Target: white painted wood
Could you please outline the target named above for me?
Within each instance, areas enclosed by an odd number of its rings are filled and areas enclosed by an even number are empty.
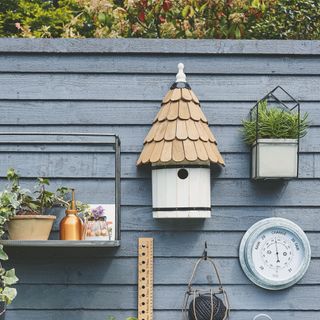
[[[205,207],[211,204],[211,193],[210,172],[210,168],[197,168],[194,172],[194,168],[190,174],[192,177],[192,181],[194,182],[189,184],[189,195],[193,195],[189,197],[189,203],[190,207],[198,207],[196,206]]]
[[[198,211],[192,210],[194,211],[153,211],[153,218],[161,219],[162,218],[168,218],[172,219],[179,218],[211,218],[211,211]]]
[[[154,210],[153,213],[154,218],[206,218],[211,216],[211,210],[206,211],[193,209],[191,208],[211,208],[210,168],[187,168],[180,167],[182,168],[158,168],[152,170],[152,190],[153,208],[174,208],[169,211]],[[187,170],[188,175],[185,179],[181,179],[178,174],[180,169]],[[183,211],[174,209],[176,208],[187,208]]]
[[[252,178],[257,179],[293,178],[297,176],[298,154],[298,139],[259,139],[252,149]]]

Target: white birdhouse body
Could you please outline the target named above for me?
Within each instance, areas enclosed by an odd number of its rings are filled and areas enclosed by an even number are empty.
[[[211,200],[210,163],[224,165],[224,161],[218,149],[216,140],[209,126],[208,121],[201,108],[199,100],[191,89],[190,85],[186,81],[186,76],[183,71],[183,64],[178,64],[179,71],[176,77],[176,81],[171,87],[162,102],[161,107],[153,122],[152,126],[144,141],[144,147],[137,162],[137,166],[148,164],[152,165],[152,192],[153,218],[211,218]]]
[[[211,218],[211,203],[210,180],[210,167],[208,166],[198,167],[193,165],[187,166],[162,167],[158,166],[152,166],[152,191],[153,213],[153,218]]]

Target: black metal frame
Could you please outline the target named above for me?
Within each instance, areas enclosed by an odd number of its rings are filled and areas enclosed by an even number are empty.
[[[114,178],[115,182],[115,240],[118,241],[121,239],[120,224],[121,226],[121,144],[120,139],[117,135],[113,134],[93,133],[79,133],[57,132],[0,132],[0,136],[37,136],[74,137],[99,137],[104,139],[101,141],[65,141],[61,140],[51,141],[18,141],[14,140],[2,141],[0,139],[0,145],[7,145],[12,144],[17,145],[22,144],[27,144],[60,145],[97,145],[112,146],[115,154],[115,174]]]
[[[284,89],[280,86],[276,86],[276,87],[259,100],[257,102],[250,110],[250,120],[253,121],[255,120],[256,126],[256,134],[255,141],[251,147],[251,153],[255,151],[253,151],[254,146],[256,146],[255,153],[255,168],[257,173],[258,154],[258,150],[259,128],[259,105],[261,101],[267,100],[267,102],[272,101],[276,103],[281,106],[285,110],[291,112],[297,109],[298,115],[298,132],[300,132],[300,102],[297,100]],[[294,104],[294,107],[289,107],[283,100],[279,99],[276,95],[276,90],[281,90],[286,96],[291,99],[285,100]],[[298,178],[299,174],[299,157],[300,143],[300,139],[299,134],[297,138],[298,143],[297,154],[297,172],[295,178]],[[253,179],[252,173],[253,167],[252,158],[251,156],[250,175]],[[254,112],[256,116],[254,118]]]

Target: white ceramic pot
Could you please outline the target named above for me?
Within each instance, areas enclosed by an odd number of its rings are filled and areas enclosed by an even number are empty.
[[[252,148],[252,179],[280,179],[284,178],[288,179],[297,177],[298,169],[298,139],[258,139]]]

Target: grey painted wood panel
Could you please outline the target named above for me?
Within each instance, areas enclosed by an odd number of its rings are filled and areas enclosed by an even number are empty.
[[[28,247],[18,248],[6,247],[6,250],[13,259],[19,258],[27,259],[43,257],[49,257],[53,258],[58,257],[62,258],[69,257],[88,257],[88,259],[93,259],[99,257],[137,257],[137,245],[138,237],[153,237],[156,244],[154,251],[154,257],[167,257],[171,258],[182,257],[190,257],[197,258],[202,254],[205,241],[207,241],[210,252],[212,257],[229,258],[234,258],[238,257],[239,244],[245,232],[228,232],[222,231],[216,232],[202,231],[198,231],[188,231],[182,232],[162,231],[152,232],[148,231],[132,232],[123,231],[121,234],[121,244],[120,248],[112,249],[101,249],[65,248],[40,248]],[[320,258],[320,249],[318,245],[320,238],[319,232],[307,232],[307,236],[310,242],[313,258]],[[53,231],[52,237],[57,240],[59,235]]]
[[[0,153],[0,176],[4,177],[8,168],[13,167],[24,177],[34,177],[43,176],[55,178],[110,178],[114,177],[114,155],[111,153],[69,153],[45,153],[41,152],[29,153],[24,152],[20,153]],[[228,153],[223,155],[227,166],[223,168],[215,167],[212,168],[212,179],[246,179],[250,178],[250,154]],[[149,178],[151,173],[151,168],[147,166],[137,169],[136,162],[140,154],[134,153],[123,153],[121,158],[122,170],[122,177],[135,179],[140,178]],[[320,154],[309,154],[300,154],[299,173],[299,178],[308,179],[320,178]],[[37,166],[33,166],[36,160]]]
[[[226,207],[216,206],[212,206],[212,218],[204,221],[195,219],[184,220],[182,224],[173,219],[166,220],[158,219],[153,219],[151,206],[142,207],[140,206],[122,206],[121,211],[121,230],[126,231],[138,231],[142,230],[151,231],[169,231],[173,232],[182,231],[245,231],[256,222],[262,219],[270,217],[281,217],[289,219],[300,225],[305,231],[316,232],[320,231],[319,220],[319,210],[317,207],[313,208],[307,207],[256,207],[240,206],[236,207],[230,206]],[[59,223],[64,215],[64,209],[54,211],[57,216],[53,230],[59,230]]]
[[[54,178],[84,178],[88,179],[103,178],[110,178],[114,177],[114,155],[111,153],[67,153],[50,153],[38,152],[30,153],[23,152],[19,153],[1,153],[0,176],[4,177],[8,168],[13,167],[24,177],[35,177],[44,176]],[[223,168],[213,167],[212,174],[212,179],[246,179],[250,178],[250,154],[228,153],[222,154],[227,166]],[[148,179],[151,173],[151,169],[148,165],[141,169],[136,168],[136,161],[140,154],[132,153],[123,153],[121,158],[122,168],[121,174],[123,178],[135,179],[140,178]],[[300,154],[299,179],[307,179],[320,178],[320,154],[309,154]],[[38,166],[33,166],[36,160]]]
[[[317,196],[319,191],[319,181],[315,180],[307,180],[271,182],[253,182],[247,179],[239,179],[235,180],[227,179],[213,179],[211,193],[213,206],[263,206],[267,207],[296,206],[303,206],[316,207],[320,205],[320,200]],[[111,179],[100,179],[57,179],[51,180],[51,184],[52,190],[62,186],[73,187],[77,189],[78,199],[85,202],[98,203],[103,203],[112,201],[114,193],[114,181]],[[122,205],[142,206],[151,205],[151,183],[149,179],[141,179],[137,180],[127,179],[122,179]],[[20,182],[28,188],[32,188],[34,184],[34,180],[23,181],[23,178]],[[5,186],[5,180],[1,180],[0,186]]]
[[[317,196],[319,192],[319,181],[315,180],[300,180],[273,182],[253,182],[247,179],[239,179],[235,180],[229,179],[213,179],[211,193],[213,206],[264,206],[268,207],[295,206],[304,206],[315,207],[320,205],[320,200]],[[78,199],[85,202],[98,203],[103,203],[112,201],[114,193],[113,187],[115,182],[110,179],[57,179],[51,180],[51,186],[53,190],[58,187],[64,186],[77,188]],[[140,206],[151,205],[151,183],[149,179],[141,179],[137,180],[127,179],[122,179],[122,205]],[[28,188],[32,188],[35,182],[29,180],[24,182],[22,178],[21,183]],[[5,186],[5,180],[1,180],[0,186]]]
[[[92,124],[101,125],[150,125],[160,108],[161,99],[153,101],[74,101],[70,100],[66,101],[46,101],[28,100],[22,102],[18,100],[0,100],[0,109],[2,113],[0,120],[0,125],[88,125]],[[203,101],[202,108],[210,125],[241,125],[241,120],[247,118],[251,107],[256,103],[254,101],[248,102],[237,101],[233,102],[229,102],[221,101],[217,102]],[[301,108],[302,112],[308,112],[310,121],[312,125],[320,125],[320,102],[301,102]]]
[[[62,285],[17,285],[20,295],[13,303],[11,308],[22,309],[35,309],[35,301],[37,301],[36,309],[46,309],[50,308],[59,309],[76,309],[85,307],[87,309],[121,309],[135,309],[137,301],[137,293],[136,286],[128,286],[78,285],[74,286]],[[318,291],[316,286],[296,286],[287,292],[287,290],[272,292],[257,287],[253,285],[244,285],[230,286],[224,286],[228,292],[229,299],[232,306],[232,310],[297,310],[310,310],[319,311],[320,307],[318,303]],[[182,299],[187,286],[169,286],[154,286],[154,310],[181,310]],[[94,299],[88,299],[88,297],[94,297]]]
[[[179,54],[163,55],[152,55],[143,53],[141,54],[133,55],[129,58],[127,54],[80,54],[76,55],[64,54],[45,54],[29,54],[24,56],[21,64],[21,54],[0,55],[0,72],[16,72],[64,73],[120,73],[139,74],[143,73],[160,74],[171,74],[173,78],[176,72],[178,63],[183,62],[185,66],[185,71],[189,74],[255,74],[314,75],[320,75],[320,68],[317,57],[293,56],[281,56],[277,55],[267,56],[247,56],[246,59],[238,55],[209,55],[205,56],[193,55],[187,56]]]
[[[98,310],[34,310],[36,311],[28,310],[9,310],[6,315],[6,319],[11,320],[21,319],[28,320],[62,320],[66,319],[71,320],[87,319],[94,320],[106,320],[108,316],[113,315],[118,319],[125,319],[131,316],[136,316],[136,311]],[[320,320],[318,313],[310,311],[270,311],[266,312],[274,319],[289,320],[303,319],[304,320]],[[154,311],[155,320],[183,320],[183,316],[180,310],[175,311]],[[252,320],[254,316],[260,313],[259,311],[232,311],[230,315],[230,320]]]
[[[117,253],[119,255],[131,255],[137,252],[137,237],[152,236],[157,244],[154,249],[154,255],[157,257],[198,257],[203,251],[205,241],[208,241],[208,247],[213,257],[238,257],[238,248],[241,240],[244,233],[240,232],[203,232],[159,232],[150,234],[149,232],[139,232],[141,233],[125,232],[122,233],[122,242],[121,247]],[[311,246],[312,256],[316,258],[320,257],[320,249],[319,245],[320,235],[317,231],[316,233],[307,233]]]
[[[15,260],[14,266],[21,279],[19,284],[66,284],[71,285],[86,284],[90,285],[94,284],[101,285],[132,285],[137,284],[137,258],[102,258],[88,259],[84,260],[83,257],[71,258],[58,258],[54,261],[50,258],[43,258],[31,261],[20,260]],[[167,258],[154,258],[154,284],[159,285],[185,285],[191,276],[197,258],[177,258],[173,259],[169,257]],[[237,258],[216,258],[215,262],[221,274],[221,280],[223,284],[251,284],[247,277],[243,273]],[[298,284],[320,285],[320,259],[313,259],[311,263],[309,270]],[[210,264],[202,264],[194,280],[194,284],[217,284],[217,280]],[[95,267],[92,273],[92,267],[93,263]]]
[[[0,93],[0,99],[21,99],[32,100],[36,99],[45,100],[49,99],[64,100],[68,99],[73,100],[161,100],[174,80],[173,75],[134,75],[130,76],[126,74],[72,74],[34,73],[30,74],[0,73],[0,82],[2,86]],[[261,75],[257,76],[245,75],[191,75],[187,78],[191,86],[201,101],[255,101],[262,97],[276,86],[281,84],[289,92],[294,92],[297,100],[320,101],[320,84],[317,76],[301,76]]]
[[[196,220],[187,220],[179,224],[174,220],[170,220],[164,221],[160,219],[156,220],[152,218],[152,207],[128,207],[124,206],[122,209],[122,222],[121,226],[122,230],[128,230],[137,231],[142,229],[158,231],[162,230],[179,231],[190,231],[194,230],[205,231],[219,231],[224,230],[245,231],[253,224],[262,219],[272,217],[281,217],[289,219],[298,224],[303,230],[308,231],[318,232],[320,228],[319,223],[319,211],[318,207],[313,208],[307,207],[231,207],[223,207],[213,206],[212,219],[207,219],[205,222]]]
[[[114,133],[120,136],[122,152],[134,152],[139,153],[142,149],[144,139],[152,125],[136,126],[108,126],[92,125],[72,126],[45,126],[41,127],[37,126],[1,126],[0,131],[9,133],[14,131],[23,132],[29,131],[36,132],[79,132],[86,133],[90,132],[101,133]],[[219,149],[222,153],[238,153],[249,152],[250,148],[244,144],[240,126],[210,126],[217,140]],[[0,152],[5,150],[5,152],[18,150],[22,151],[45,150],[58,152],[73,151],[77,150],[82,152],[86,150],[84,146],[57,146],[51,146],[46,148],[43,145],[39,146],[30,145],[26,146],[18,145],[13,145],[3,146],[1,142],[6,140],[19,141],[16,137],[12,137],[8,136],[4,138],[0,136]],[[316,153],[320,153],[320,131],[318,126],[312,126],[309,130],[307,135],[301,140],[300,152]],[[105,147],[97,146],[92,146],[89,150],[106,150]],[[43,141],[39,136],[37,141]]]
[[[320,46],[319,41],[301,40],[302,41],[260,40],[220,40],[216,39],[198,40],[170,39],[72,39],[7,39],[3,38],[0,44],[1,52],[18,52],[22,53],[37,52],[48,53],[46,52],[63,53],[129,53],[131,54],[145,52],[143,53],[190,54],[258,54],[311,55],[319,55]]]
[[[122,246],[118,249],[6,248],[12,259],[8,262],[16,267],[20,280],[18,297],[6,316],[10,320],[64,319],[105,320],[107,315],[114,314],[120,319],[136,313],[136,286],[137,240],[141,235],[155,238],[155,320],[181,319],[180,307],[185,286],[195,260],[202,252],[204,241],[208,241],[210,253],[216,260],[229,293],[233,310],[231,320],[251,320],[256,313],[267,311],[275,319],[288,319],[320,320],[318,299],[319,293],[320,234],[319,217],[320,139],[319,132],[320,120],[319,43],[306,41],[182,41],[133,39],[99,40],[50,40],[0,39],[0,131],[42,131],[114,132],[120,135],[122,142]],[[227,164],[221,171],[212,169],[212,219],[192,221],[160,221],[152,219],[150,172],[149,168],[137,169],[135,165],[143,140],[160,105],[160,101],[174,79],[176,64],[181,61],[185,63],[189,82],[200,99]],[[242,141],[240,123],[256,100],[279,83],[297,98],[302,100],[302,110],[309,112],[312,126],[309,133],[301,142],[300,179],[283,183],[269,182],[254,183],[249,180],[249,150]],[[243,275],[237,259],[239,243],[245,231],[255,222],[270,216],[286,217],[297,223],[306,231],[311,243],[313,259],[307,273],[297,286],[281,292],[270,292],[257,288]],[[79,146],[51,146],[15,145],[0,145],[0,176],[4,175],[8,165],[23,169],[23,176],[48,175],[52,177],[52,186],[65,185],[76,186],[78,199],[90,202],[113,202],[112,159],[109,150],[96,146],[90,149]],[[197,280],[200,285],[212,280],[205,267]],[[56,239],[59,222],[64,213],[60,209],[51,237]]]

